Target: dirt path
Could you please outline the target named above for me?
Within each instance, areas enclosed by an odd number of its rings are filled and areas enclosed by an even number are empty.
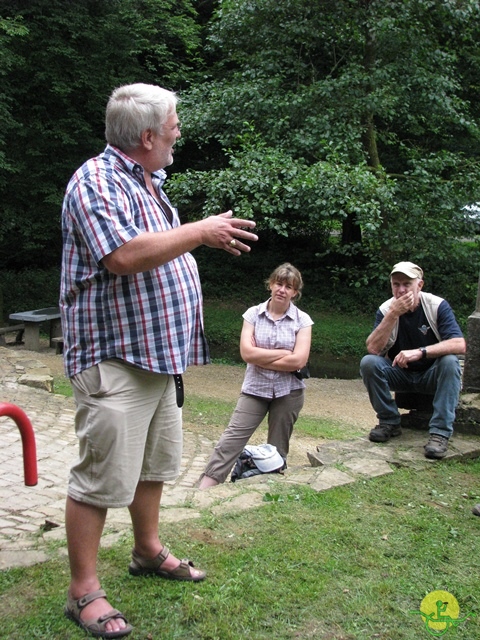
[[[306,381],[307,388],[305,404],[302,413],[306,415],[325,418],[346,423],[352,426],[360,428],[372,428],[375,415],[372,410],[363,383],[360,379],[352,380],[344,380],[311,378]],[[188,369],[184,377],[187,394],[190,387],[195,394],[213,398],[236,400],[240,391],[244,375],[244,368],[239,366],[217,365],[213,364],[206,367],[192,367]]]

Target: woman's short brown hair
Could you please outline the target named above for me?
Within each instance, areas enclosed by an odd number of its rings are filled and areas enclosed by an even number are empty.
[[[303,282],[301,274],[294,266],[289,263],[283,263],[274,270],[265,282],[267,290],[268,289],[277,282],[282,284],[287,283],[293,287],[297,293],[294,297],[298,301],[301,296],[301,291],[303,287]]]

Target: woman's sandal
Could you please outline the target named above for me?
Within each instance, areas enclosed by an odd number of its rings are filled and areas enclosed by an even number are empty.
[[[123,637],[131,633],[133,628],[127,621],[124,615],[114,608],[106,614],[96,619],[92,619],[82,620],[80,616],[82,611],[87,605],[95,600],[102,598],[106,598],[105,590],[101,589],[85,595],[78,599],[73,599],[68,595],[64,612],[66,616],[74,622],[85,631],[95,637],[107,639],[111,639]],[[127,625],[124,629],[113,631],[106,630],[106,623],[114,619],[123,619]]]
[[[195,568],[193,562],[187,559],[181,560],[180,565],[174,569],[170,570],[161,569],[161,567],[171,553],[165,545],[161,551],[155,558],[151,559],[141,557],[133,548],[132,553],[132,561],[129,566],[129,573],[135,576],[154,574],[167,579],[185,581],[190,581],[197,582],[205,579],[207,572],[196,569],[198,573],[192,575],[191,568]]]

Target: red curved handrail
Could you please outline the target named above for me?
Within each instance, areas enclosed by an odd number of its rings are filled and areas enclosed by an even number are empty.
[[[33,486],[37,484],[38,480],[35,436],[31,423],[25,412],[16,405],[8,403],[0,403],[0,416],[6,416],[12,418],[16,423],[20,431],[22,442],[24,465],[24,481],[26,486]]]

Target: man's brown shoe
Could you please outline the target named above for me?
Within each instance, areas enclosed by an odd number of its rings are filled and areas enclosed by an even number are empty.
[[[432,459],[440,459],[444,457],[447,452],[449,439],[441,435],[435,433],[431,433],[428,441],[424,448],[425,453],[425,457]]]

